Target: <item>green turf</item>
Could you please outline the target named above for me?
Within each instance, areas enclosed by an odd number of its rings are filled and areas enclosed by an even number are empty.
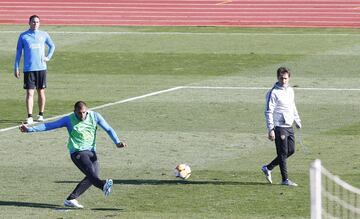
[[[312,153],[304,155],[299,146],[295,155],[288,162],[290,177],[299,184],[299,188],[288,188],[279,185],[280,175],[278,168],[273,171],[274,185],[267,185],[259,167],[275,157],[274,144],[267,140],[263,111],[266,90],[218,90],[182,88],[174,91],[104,108],[97,109],[130,146],[124,150],[116,149],[104,132],[99,130],[98,141],[98,150],[103,178],[112,177],[115,183],[114,190],[110,197],[105,199],[98,189],[92,188],[78,200],[85,206],[85,210],[69,211],[62,206],[62,202],[82,177],[69,158],[66,146],[67,130],[57,130],[46,133],[22,134],[16,129],[0,132],[0,168],[1,188],[0,211],[3,218],[246,218],[310,218],[309,170],[310,162],[319,157],[328,169],[355,186],[360,187],[359,151],[357,147],[359,140],[359,123],[358,114],[360,103],[359,91],[328,91],[295,90],[298,109],[303,122],[303,140]],[[86,101],[92,107],[179,86],[271,87],[275,80],[275,70],[284,64],[294,71],[290,83],[300,88],[359,88],[358,64],[360,60],[359,29],[245,28],[199,27],[77,27],[43,26],[51,35],[57,47],[53,60],[49,64],[46,116],[50,117],[69,113],[74,102],[80,99]],[[22,87],[22,79],[18,80],[13,77],[12,69],[17,37],[24,26],[0,26],[0,35],[3,42],[0,46],[1,108],[0,129],[17,125],[25,118],[24,91]],[[188,181],[177,180],[173,175],[173,168],[182,161],[191,164],[193,174]]]

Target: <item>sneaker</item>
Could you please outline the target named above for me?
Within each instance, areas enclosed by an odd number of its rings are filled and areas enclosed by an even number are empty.
[[[84,206],[80,204],[79,203],[76,199],[71,199],[73,200],[65,200],[64,202],[64,206],[69,207],[80,208],[84,208]]]
[[[267,181],[271,184],[272,184],[271,170],[268,169],[266,165],[264,165],[264,167],[263,165],[261,169],[265,175]]]
[[[33,123],[33,118],[32,117],[28,117],[25,122],[25,124],[28,124],[29,125]]]
[[[282,185],[291,186],[297,187],[299,185],[297,184],[296,183],[291,181],[292,180],[287,179],[283,181],[282,180]]]
[[[105,184],[103,188],[103,191],[105,196],[109,196],[110,193],[113,185],[113,180],[111,179],[107,179]]]
[[[38,115],[37,117],[37,121],[40,122],[44,122],[44,117],[42,115]]]

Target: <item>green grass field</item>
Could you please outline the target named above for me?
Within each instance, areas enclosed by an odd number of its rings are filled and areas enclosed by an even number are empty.
[[[131,101],[97,109],[129,145],[125,150],[117,149],[103,131],[98,131],[98,153],[100,161],[102,178],[113,178],[115,183],[113,193],[106,199],[99,190],[92,188],[79,198],[79,202],[85,206],[85,210],[70,210],[63,208],[62,203],[83,176],[70,160],[66,147],[67,131],[63,129],[46,133],[22,134],[16,128],[0,132],[0,195],[0,210],[2,218],[247,218],[310,218],[309,165],[315,159],[320,157],[325,167],[354,186],[360,187],[360,163],[359,159],[360,121],[359,117],[360,101],[360,90],[295,90],[298,109],[303,122],[303,140],[312,152],[306,156],[298,145],[295,155],[288,162],[290,178],[300,185],[297,189],[280,186],[280,175],[278,167],[273,172],[274,185],[267,184],[259,167],[274,158],[275,152],[273,142],[268,141],[263,114],[266,89],[225,89],[229,87],[270,88],[276,80],[275,71],[280,66],[289,66],[293,71],[291,83],[299,88],[359,88],[360,29],[286,29],[190,27],[78,27],[42,26],[51,35],[57,47],[53,60],[49,64],[46,117],[51,117],[71,112],[75,100],[85,100],[90,108],[180,86],[191,86]],[[25,92],[22,88],[22,80],[14,79],[12,67],[14,62],[16,42],[19,32],[27,26],[0,26],[1,45],[0,74],[1,83],[0,104],[1,109],[0,128],[14,127],[25,119]],[[174,166],[183,162],[190,164],[194,173],[188,181],[177,180],[173,175]],[[213,90],[205,87],[220,87]]]

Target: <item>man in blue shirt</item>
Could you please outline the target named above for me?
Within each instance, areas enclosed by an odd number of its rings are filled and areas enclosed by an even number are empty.
[[[68,207],[83,208],[83,207],[76,199],[88,189],[92,185],[93,185],[103,191],[106,197],[110,194],[113,183],[112,179],[102,180],[99,177],[99,166],[96,153],[96,137],[97,125],[104,129],[118,148],[128,147],[126,143],[120,141],[114,130],[108,124],[99,113],[89,110],[83,101],[77,101],[74,106],[74,112],[57,120],[52,122],[42,123],[36,126],[30,127],[24,124],[19,127],[20,131],[26,133],[47,131],[63,127],[67,128],[69,135],[68,143],[67,146],[72,160],[79,170],[85,174],[85,178],[80,182],[64,202],[64,205]]]
[[[41,122],[44,121],[43,113],[44,115],[46,97],[45,96],[45,89],[47,85],[46,77],[47,71],[47,67],[46,62],[50,60],[55,50],[55,46],[48,33],[39,30],[40,24],[40,18],[36,15],[32,15],[29,19],[29,23],[30,29],[20,34],[17,44],[16,55],[14,69],[14,74],[16,78],[20,78],[20,72],[19,68],[22,51],[24,51],[24,64],[23,68],[24,76],[24,89],[26,89],[26,105],[28,116],[26,120],[27,125],[33,123],[32,113],[33,111],[34,90],[37,89],[38,96],[39,114],[37,120]],[[48,45],[48,55],[45,54],[45,45]]]

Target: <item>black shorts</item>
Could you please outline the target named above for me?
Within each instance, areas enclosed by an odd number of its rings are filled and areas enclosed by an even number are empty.
[[[47,82],[46,77],[47,71],[45,70],[41,70],[43,71],[34,71],[24,72],[24,89],[45,89],[47,86]]]

